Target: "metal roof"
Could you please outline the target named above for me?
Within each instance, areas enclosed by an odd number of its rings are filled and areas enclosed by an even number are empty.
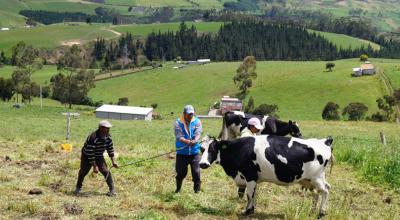
[[[97,111],[95,112],[109,112],[118,113],[131,114],[142,115],[146,115],[152,111],[153,111],[153,108],[137,107],[129,106],[111,105],[103,105],[95,110]]]
[[[361,64],[361,69],[366,70],[370,69],[374,69],[374,65],[372,64]]]

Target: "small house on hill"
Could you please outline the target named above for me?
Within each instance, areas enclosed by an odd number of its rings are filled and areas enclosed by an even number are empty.
[[[228,96],[223,96],[223,98],[221,98],[220,106],[220,110],[222,115],[229,111],[242,111],[243,105],[242,101],[237,98],[232,98]]]
[[[102,105],[102,106],[96,109],[96,117],[99,118],[113,119],[122,120],[152,120],[153,108],[137,107],[130,106],[110,105]]]
[[[356,76],[356,77],[364,75],[371,75],[375,74],[376,71],[374,65],[369,62],[367,62],[365,63],[360,65],[360,67],[357,67],[352,69],[353,71],[352,76]]]
[[[371,75],[375,74],[375,68],[373,64],[369,63],[366,63],[361,65],[362,73],[364,75]]]

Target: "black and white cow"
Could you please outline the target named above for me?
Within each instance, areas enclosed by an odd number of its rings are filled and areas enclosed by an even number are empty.
[[[223,121],[222,129],[218,137],[222,140],[232,140],[236,138],[240,137],[242,130],[247,127],[247,124],[250,118],[255,117],[259,119],[261,124],[264,128],[261,132],[261,134],[267,134],[272,135],[285,136],[289,134],[294,137],[302,137],[298,124],[289,120],[289,122],[285,122],[280,120],[275,117],[266,115],[264,116],[253,115],[238,111],[231,112],[227,112],[224,114]]]
[[[320,215],[325,215],[327,207],[327,202],[330,186],[325,179],[325,169],[332,156],[332,145],[333,139],[330,137],[323,139],[303,139],[270,135],[259,135],[261,136],[239,138],[239,139],[219,141],[213,138],[206,136],[201,143],[204,150],[200,163],[200,167],[204,169],[209,167],[214,162],[219,162],[228,176],[234,179],[236,185],[240,188],[246,188],[248,201],[245,214],[249,214],[254,213],[256,184],[259,182],[271,182],[280,185],[289,185],[297,183],[309,189],[316,189],[322,196],[322,200],[320,210]],[[319,194],[315,194],[313,203],[315,208],[318,200]]]

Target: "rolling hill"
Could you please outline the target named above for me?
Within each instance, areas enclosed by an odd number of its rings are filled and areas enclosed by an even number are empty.
[[[20,41],[24,41],[26,43],[38,48],[53,48],[64,45],[70,45],[74,43],[84,44],[89,41],[94,40],[98,37],[102,37],[107,39],[116,38],[120,35],[128,32],[133,34],[136,37],[140,37],[141,38],[152,32],[159,32],[175,31],[179,29],[179,23],[150,24],[124,25],[95,24],[89,25],[85,23],[76,23],[58,24],[43,26],[32,28],[20,28],[12,29],[9,31],[0,31],[0,50],[5,51],[9,56],[11,53],[11,48]],[[375,49],[379,49],[379,45],[375,44],[371,42],[344,35],[324,32],[316,32],[324,37],[329,41],[340,47],[346,48],[350,46],[353,48],[357,48],[362,46],[367,47],[369,43]],[[193,25],[197,28],[198,32],[202,32],[213,33],[217,32],[223,23],[221,22],[186,22],[189,26]]]
[[[34,219],[38,218],[49,219],[68,218],[91,219],[182,219],[241,219],[245,203],[245,199],[238,199],[235,185],[219,165],[214,165],[206,170],[202,170],[202,191],[198,194],[193,194],[190,176],[186,177],[181,194],[174,194],[174,154],[117,169],[111,169],[118,196],[111,198],[105,196],[107,188],[102,175],[89,174],[85,179],[82,196],[77,197],[72,194],[75,186],[80,160],[80,151],[85,138],[96,128],[99,120],[94,116],[93,108],[77,107],[72,111],[81,113],[79,117],[71,120],[71,136],[72,152],[68,153],[61,150],[60,145],[65,142],[65,117],[60,113],[69,111],[62,106],[46,105],[42,111],[36,102],[20,109],[12,108],[12,103],[0,102],[0,120],[5,126],[0,126],[0,150],[4,166],[0,166],[0,190],[3,200],[0,204],[3,218],[12,219],[25,218]],[[398,189],[400,182],[398,147],[400,143],[398,125],[391,123],[300,121],[300,126],[305,137],[325,137],[330,134],[334,140],[334,152],[337,160],[331,172],[327,171],[327,181],[331,184],[327,220],[346,219],[395,219],[400,210]],[[119,165],[123,165],[174,150],[174,140],[172,126],[175,115],[162,120],[144,121],[128,121],[110,120],[114,126],[111,131]],[[262,183],[257,186],[257,207],[255,213],[248,217],[258,219],[317,219],[316,213],[312,209],[311,193],[303,192],[299,186],[284,187],[266,183]],[[204,134],[217,134],[221,126],[221,120],[202,119]],[[378,136],[381,131],[385,133],[388,140],[388,146],[381,146]],[[42,195],[31,195],[27,192],[36,187],[42,191]],[[179,96],[174,101],[179,105]]]
[[[94,14],[94,8],[101,7],[114,10],[125,15],[135,15],[128,11],[128,7],[150,7],[154,8],[161,7],[171,7],[177,9],[211,9],[222,10],[225,2],[238,2],[235,0],[174,0],[170,1],[164,0],[147,1],[143,0],[105,0],[104,3],[97,3],[89,1],[81,0],[0,0],[0,19],[0,26],[5,26],[18,27],[23,26],[23,17],[18,15],[19,10],[44,10],[66,12],[83,12],[89,14]],[[374,1],[356,1],[348,0],[334,1],[316,0],[298,1],[293,0],[281,2],[277,1],[257,1],[259,9],[257,13],[262,13],[263,9],[268,9],[274,6],[285,7],[288,9],[301,9],[308,10],[329,12],[336,17],[354,16],[356,17],[361,16],[370,19],[374,25],[381,31],[397,31],[400,27],[400,15],[399,17],[400,5],[397,1],[390,0]],[[253,4],[254,0],[242,1]]]
[[[284,119],[320,120],[323,107],[327,102],[332,101],[338,103],[343,109],[349,102],[364,102],[369,108],[369,114],[377,110],[375,99],[387,93],[378,75],[355,78],[350,77],[352,68],[361,64],[355,59],[335,61],[336,66],[333,72],[325,72],[325,62],[293,62],[269,61],[257,62],[257,79],[255,80],[248,96],[253,96],[256,106],[265,103],[279,105],[279,115]],[[160,113],[180,112],[180,107],[188,103],[194,104],[203,115],[209,107],[223,95],[234,95],[237,91],[232,79],[239,62],[225,63],[213,63],[202,66],[190,66],[180,69],[173,69],[171,64],[161,68],[117,78],[96,82],[96,88],[90,92],[90,97],[97,101],[102,100],[106,102],[115,102],[122,97],[128,97],[131,105],[149,105],[157,102]],[[371,61],[377,64],[379,68],[394,68],[396,62],[380,59]]]
[[[90,25],[79,23],[74,24],[60,24],[30,28],[23,28],[13,29],[9,31],[0,31],[0,50],[4,50],[7,54],[11,54],[11,48],[20,41],[23,41],[28,44],[32,45],[37,48],[53,48],[64,45],[71,45],[75,43],[82,44],[100,37],[108,39],[116,37],[120,35],[112,31],[108,30],[107,26],[94,24],[95,25]]]

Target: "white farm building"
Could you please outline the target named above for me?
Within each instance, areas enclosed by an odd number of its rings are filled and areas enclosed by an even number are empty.
[[[130,106],[110,105],[102,105],[102,106],[96,109],[96,117],[99,118],[113,119],[122,120],[152,120],[153,108],[137,107]]]

